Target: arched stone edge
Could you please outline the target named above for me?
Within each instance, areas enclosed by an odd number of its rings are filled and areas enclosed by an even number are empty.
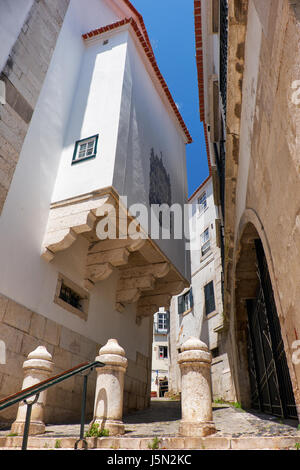
[[[251,208],[246,208],[240,219],[235,239],[233,258],[233,270],[232,268],[233,277],[231,283],[231,295],[232,301],[231,322],[234,318],[233,329],[234,335],[236,335],[236,329],[237,311],[235,285],[236,283],[236,271],[241,252],[241,247],[244,233],[248,225],[251,224],[255,229],[262,243],[266,259],[274,296],[277,312],[279,319],[284,347],[285,351],[287,352],[286,357],[288,365],[294,393],[299,418],[300,416],[300,389],[298,385],[297,376],[291,358],[291,350],[288,337],[285,326],[284,320],[285,320],[278,290],[277,278],[275,273],[275,269],[269,240],[262,221],[255,209]]]

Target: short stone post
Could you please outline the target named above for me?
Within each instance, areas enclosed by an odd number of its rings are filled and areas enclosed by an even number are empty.
[[[51,355],[44,346],[39,346],[32,352],[28,356],[23,365],[24,373],[24,378],[22,388],[22,390],[36,384],[49,378],[53,369],[53,364]],[[40,392],[38,400],[32,407],[29,431],[30,435],[45,433],[44,414],[44,409],[46,402],[46,398],[47,390]],[[16,419],[12,425],[11,432],[22,436],[24,429],[26,416],[27,406],[22,400],[19,405]],[[36,397],[33,396],[27,399],[29,403]]]
[[[211,355],[205,343],[196,338],[191,337],[182,345],[181,352],[178,357],[178,362],[181,372],[181,398],[182,418],[179,428],[179,434],[183,436],[192,437],[202,437],[216,432],[212,416],[211,376]]]
[[[95,369],[97,370],[96,392],[95,394],[94,415],[92,423],[98,423],[100,429],[107,429],[110,435],[124,434],[124,425],[122,421],[123,407],[124,377],[128,362],[125,357],[125,351],[118,343],[116,339],[109,339],[106,345],[100,349],[99,356],[94,360],[103,362],[106,366]]]

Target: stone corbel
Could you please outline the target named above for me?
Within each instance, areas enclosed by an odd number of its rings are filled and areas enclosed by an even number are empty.
[[[126,304],[129,304],[137,302],[145,290],[147,292],[154,291],[155,287],[155,280],[168,274],[170,267],[168,263],[158,263],[156,264],[152,264],[141,266],[132,266],[121,270],[118,283],[116,305],[116,309],[121,313],[124,309]]]
[[[156,283],[155,292],[156,295],[163,294],[171,294],[172,296],[180,294],[183,290],[185,286],[184,281],[177,281],[165,282],[161,281]]]
[[[127,239],[107,239],[96,243],[91,246],[88,252],[87,259],[86,275],[85,284],[90,286],[91,289],[96,282],[107,279],[112,273],[114,267],[119,267],[127,265],[130,253],[137,251],[144,245],[145,240],[141,239],[137,240]]]
[[[42,250],[42,257],[48,262],[52,260],[56,252],[64,250],[70,247],[74,242],[79,234],[82,234],[93,230],[98,216],[103,208],[104,204],[115,204],[114,200],[108,196],[104,196],[91,199],[68,202],[61,204],[57,203],[51,207],[49,217],[46,233],[43,243]]]

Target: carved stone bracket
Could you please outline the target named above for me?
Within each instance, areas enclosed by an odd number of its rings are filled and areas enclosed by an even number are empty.
[[[92,231],[101,210],[105,204],[115,204],[112,198],[106,195],[85,200],[79,199],[80,200],[65,201],[60,204],[58,203],[53,205],[50,210],[49,218],[46,233],[43,244],[42,251],[42,257],[48,262],[52,260],[56,252],[64,250],[70,247],[75,241],[78,235]]]
[[[143,292],[152,292],[155,288],[155,283],[156,279],[166,276],[170,269],[169,263],[159,263],[155,264],[151,264],[140,266],[132,266],[125,269],[121,270],[117,290],[117,302],[116,307],[118,311],[123,311],[126,304],[134,303],[138,301]]]
[[[96,283],[107,279],[116,268],[119,272],[115,307],[117,311],[122,312],[126,305],[137,303],[137,318],[154,314],[162,306],[168,307],[172,296],[181,292],[185,286],[185,282],[179,274],[153,242],[142,233],[142,238],[134,239],[127,236],[126,228],[134,222],[139,229],[138,221],[132,218],[121,204],[117,196],[112,190],[105,194],[101,191],[53,204],[50,210],[50,214],[42,251],[42,256],[48,263],[52,260],[57,252],[67,249],[74,243],[79,235],[84,236],[89,242],[85,266],[84,287],[89,290],[93,289]],[[116,237],[100,240],[97,231],[97,223],[102,220],[104,224],[108,219],[116,233]]]

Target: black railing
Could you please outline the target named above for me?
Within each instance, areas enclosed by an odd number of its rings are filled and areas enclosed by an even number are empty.
[[[220,0],[220,91],[222,99],[224,111],[224,115],[226,116],[227,94],[227,68],[228,46],[228,4],[227,0]]]
[[[84,438],[85,412],[86,404],[87,382],[89,373],[95,368],[104,366],[105,364],[99,361],[95,361],[91,363],[86,362],[76,366],[75,367],[55,376],[45,380],[35,385],[22,390],[1,400],[0,401],[0,411],[22,401],[27,405],[27,409],[23,435],[22,450],[27,450],[27,445],[29,432],[32,407],[37,401],[41,392],[75,375],[85,373],[83,376],[83,388],[81,410],[81,415],[80,436],[75,445],[75,449],[77,449],[79,442],[83,442],[84,449],[87,449],[87,442]],[[33,396],[35,397],[33,401],[27,402],[27,399]]]

